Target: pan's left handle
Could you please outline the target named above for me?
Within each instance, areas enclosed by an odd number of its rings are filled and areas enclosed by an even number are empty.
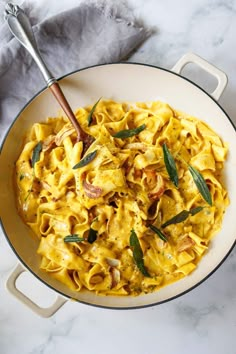
[[[183,69],[188,63],[192,63],[195,64],[212,75],[217,79],[217,86],[213,92],[212,91],[211,95],[214,99],[218,101],[224,90],[226,86],[228,81],[227,76],[224,72],[216,67],[215,66],[199,56],[193,53],[186,53],[174,66],[171,70],[176,73],[181,74],[181,73]]]
[[[16,285],[16,282],[22,273],[26,271],[26,269],[19,263],[10,275],[8,279],[7,278],[6,286],[9,292],[13,295],[19,300],[27,306],[33,311],[40,316],[46,318],[50,317],[56,313],[67,301],[66,299],[59,295],[58,294],[57,298],[53,304],[49,307],[45,308],[41,307],[34,302],[25,294],[18,289]]]

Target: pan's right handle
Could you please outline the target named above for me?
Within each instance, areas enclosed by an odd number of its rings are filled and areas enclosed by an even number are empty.
[[[171,70],[176,73],[180,74],[185,66],[189,63],[193,63],[197,65],[212,75],[217,79],[217,86],[215,90],[211,93],[211,95],[214,99],[218,101],[224,90],[228,82],[227,75],[222,71],[207,61],[199,56],[193,53],[186,53],[174,66]]]
[[[22,273],[26,271],[26,269],[19,263],[10,275],[8,279],[7,278],[6,286],[9,292],[13,295],[19,300],[27,306],[33,311],[40,316],[43,317],[47,318],[52,316],[55,312],[59,310],[60,307],[64,305],[64,304],[67,300],[61,296],[59,295],[58,295],[56,300],[50,307],[44,308],[41,307],[34,302],[27,296],[19,290],[16,286],[16,282]]]

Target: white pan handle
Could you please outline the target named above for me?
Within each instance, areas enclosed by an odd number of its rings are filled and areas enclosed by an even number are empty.
[[[56,300],[55,301],[50,307],[44,308],[43,308],[39,306],[35,303],[27,296],[19,290],[16,286],[16,282],[18,278],[22,273],[26,271],[26,269],[19,263],[10,275],[8,279],[7,278],[6,286],[9,292],[13,295],[19,300],[27,306],[33,311],[40,316],[43,317],[47,318],[52,316],[67,300],[61,296],[59,295],[58,295]]]
[[[216,88],[211,94],[211,95],[215,100],[219,100],[219,99],[223,92],[227,84],[228,78],[227,80],[227,75],[222,71],[199,56],[193,53],[187,53],[177,62],[171,70],[176,73],[180,74],[183,68],[189,63],[193,63],[197,65],[212,75],[216,78],[218,83]]]

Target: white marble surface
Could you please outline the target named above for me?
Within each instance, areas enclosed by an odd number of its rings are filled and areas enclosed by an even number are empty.
[[[93,354],[97,353],[108,354],[178,354],[197,353],[236,354],[235,338],[236,330],[236,252],[235,249],[221,267],[208,280],[191,292],[169,303],[147,309],[123,311],[114,311],[95,308],[68,301],[51,319],[42,319],[7,293],[3,285],[17,262],[16,257],[11,250],[2,234],[0,234],[0,354],[30,354],[72,353]],[[226,72],[229,78],[229,83],[220,102],[236,124],[235,104],[236,88],[235,64],[236,60],[235,42],[236,24],[236,0],[221,1],[215,0],[167,0],[163,1],[147,0],[127,0],[134,12],[146,25],[156,28],[156,33],[131,57],[130,61],[143,62],[169,68],[186,52],[191,51],[200,55]],[[51,300],[54,295],[51,291],[30,276],[23,278],[19,284],[26,292],[45,305],[46,294]],[[212,89],[214,81],[203,73],[191,67],[185,73],[208,89]],[[56,11],[62,6],[59,1],[51,0]],[[71,6],[79,2],[75,0],[67,0]]]

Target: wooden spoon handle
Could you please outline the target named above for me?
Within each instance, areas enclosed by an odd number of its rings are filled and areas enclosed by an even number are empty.
[[[59,86],[58,82],[55,82],[49,86],[50,89],[55,97],[59,103],[61,107],[67,116],[69,118],[77,133],[78,137],[77,139],[78,141],[83,140],[84,134],[84,133],[79,125],[77,120],[69,104],[62,91],[60,86]]]

